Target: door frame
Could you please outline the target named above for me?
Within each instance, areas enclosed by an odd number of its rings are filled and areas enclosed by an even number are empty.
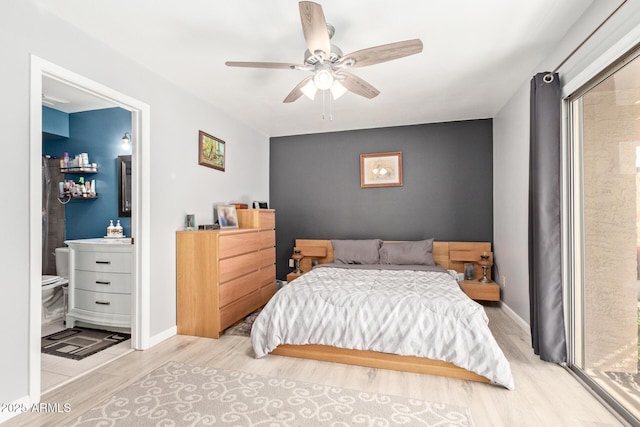
[[[134,240],[133,251],[132,322],[132,348],[140,350],[148,348],[150,344],[150,233],[150,106],[144,103],[76,73],[45,60],[31,54],[30,100],[29,190],[30,194],[29,223],[29,355],[28,363],[29,381],[28,389],[31,402],[39,402],[41,395],[41,309],[42,229],[41,222],[42,202],[41,167],[42,145],[42,77],[53,78],[63,83],[108,101],[119,107],[131,112],[132,158],[133,173],[132,178],[132,201],[131,236]]]

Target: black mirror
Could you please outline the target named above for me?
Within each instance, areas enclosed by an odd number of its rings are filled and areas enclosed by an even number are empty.
[[[117,160],[118,178],[118,217],[131,217],[131,199],[132,187],[131,182],[132,172],[131,155],[126,155],[122,156],[118,156]]]

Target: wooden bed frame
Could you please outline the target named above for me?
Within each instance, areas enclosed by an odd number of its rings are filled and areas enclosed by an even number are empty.
[[[489,383],[489,379],[448,362],[413,356],[403,356],[366,350],[353,350],[324,345],[295,345],[283,344],[274,349],[270,354],[346,364],[442,376],[466,380]],[[482,252],[487,252],[492,259],[491,246],[490,242],[434,242],[433,253],[436,263],[447,269],[463,272],[465,262],[472,262],[476,264],[475,273],[477,279],[481,276],[481,269],[478,264]],[[309,271],[315,262],[321,264],[333,261],[334,257],[333,248],[330,240],[305,240],[297,239],[295,245],[295,249],[300,250],[303,257],[300,264],[303,272]]]

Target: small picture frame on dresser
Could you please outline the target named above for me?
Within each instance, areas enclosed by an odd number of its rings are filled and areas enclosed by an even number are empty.
[[[253,208],[256,209],[268,209],[268,203],[266,202],[253,201]]]
[[[236,207],[232,205],[219,205],[216,207],[217,217],[218,223],[221,229],[238,228],[238,221]]]
[[[464,263],[464,279],[467,280],[473,280],[475,277],[475,267],[474,263]]]

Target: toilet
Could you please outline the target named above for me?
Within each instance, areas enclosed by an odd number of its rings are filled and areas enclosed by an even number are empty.
[[[65,288],[69,282],[69,247],[55,248],[56,270],[56,275],[42,275],[42,324],[47,323],[62,319],[64,317],[66,309],[66,295]]]

